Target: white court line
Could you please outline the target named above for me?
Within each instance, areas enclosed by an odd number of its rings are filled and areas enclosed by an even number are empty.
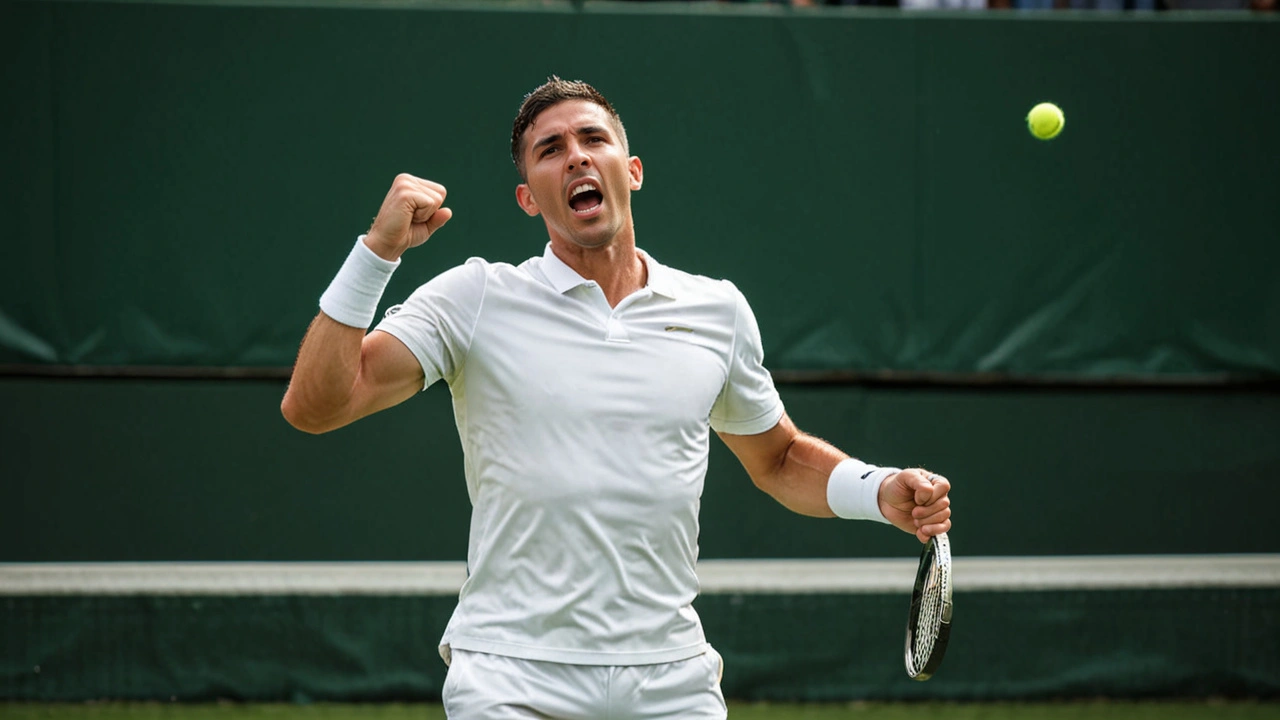
[[[31,595],[416,595],[455,596],[467,576],[464,562],[375,562],[305,563],[40,563],[0,564],[0,596]],[[1126,555],[1019,557],[963,557],[954,559],[953,578],[955,591],[1107,590],[1224,587],[1280,587],[1280,554],[1241,554],[1237,555]],[[697,565],[703,594],[903,593],[910,592],[916,564],[915,558],[894,559],[706,560]]]

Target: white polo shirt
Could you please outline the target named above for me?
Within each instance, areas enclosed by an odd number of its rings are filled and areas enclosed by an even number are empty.
[[[705,636],[691,604],[697,594],[698,513],[707,465],[710,430],[752,435],[771,429],[783,415],[782,403],[764,366],[758,327],[746,300],[733,284],[669,269],[643,253],[649,283],[611,309],[601,289],[558,260],[548,245],[545,253],[516,267],[473,258],[422,285],[375,328],[401,339],[423,365],[426,387],[443,378],[451,390],[472,510],[467,578],[440,647],[446,659],[450,647],[535,660],[594,665],[634,665],[682,660],[706,651]]]

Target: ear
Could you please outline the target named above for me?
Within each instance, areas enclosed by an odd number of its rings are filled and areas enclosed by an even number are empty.
[[[518,184],[515,191],[517,203],[525,213],[531,217],[537,216],[540,211],[527,184]]]
[[[631,179],[630,185],[630,189],[634,191],[640,190],[643,182],[643,167],[641,161],[638,157],[633,156],[629,158],[628,165],[629,174]]]

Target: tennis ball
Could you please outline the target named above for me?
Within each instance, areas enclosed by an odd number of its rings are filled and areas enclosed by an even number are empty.
[[[1065,126],[1065,117],[1061,109],[1053,103],[1044,102],[1033,107],[1026,117],[1030,133],[1041,140],[1049,140],[1057,136]]]

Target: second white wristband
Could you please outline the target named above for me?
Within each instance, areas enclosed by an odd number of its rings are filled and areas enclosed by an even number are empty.
[[[381,258],[365,245],[362,234],[339,271],[320,299],[320,309],[331,318],[340,323],[353,327],[368,328],[376,315],[377,306],[394,270],[399,266],[401,260],[389,261]]]
[[[827,498],[829,506],[834,514],[845,519],[863,519],[889,523],[880,510],[879,501],[880,486],[886,478],[901,471],[896,468],[875,466],[850,458],[838,464],[829,477],[827,488]]]

